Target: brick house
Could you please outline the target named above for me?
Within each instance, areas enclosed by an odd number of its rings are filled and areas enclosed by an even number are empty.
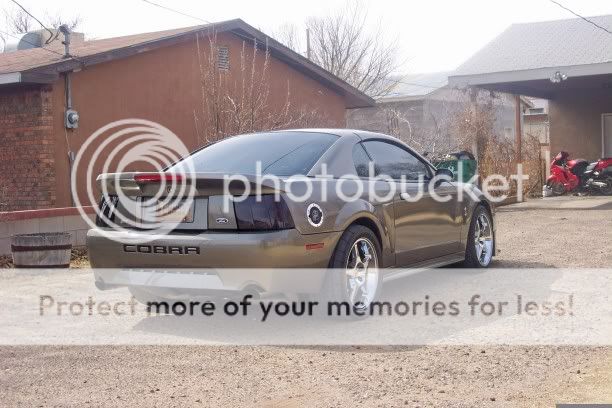
[[[33,47],[31,35],[25,45],[30,48],[0,53],[0,195],[1,211],[71,206],[69,152],[74,153],[94,131],[113,121],[128,118],[140,118],[158,122],[178,135],[191,151],[202,144],[197,126],[205,114],[200,108],[204,97],[201,87],[200,35],[215,36],[219,61],[223,64],[228,78],[239,81],[244,74],[239,68],[245,48],[266,50],[253,59],[269,57],[269,73],[267,77],[270,109],[277,109],[289,101],[293,109],[317,112],[304,124],[313,127],[345,127],[345,109],[372,106],[373,100],[335,76],[239,19],[208,25],[84,42],[83,36],[72,36],[69,58],[64,56],[64,48],[58,40],[45,47]],[[66,110],[71,107],[79,113],[78,128],[66,128]],[[66,77],[70,82],[70,107],[66,89]]]

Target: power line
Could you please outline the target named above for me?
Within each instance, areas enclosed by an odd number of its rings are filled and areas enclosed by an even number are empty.
[[[42,26],[45,30],[49,32],[50,36],[50,37],[46,42],[48,45],[56,36],[56,34],[54,33],[48,28],[37,18],[18,2],[15,0],[11,0],[11,1],[23,10],[26,14],[32,18]]]
[[[196,16],[185,13],[160,4],[154,2],[149,0],[141,0],[144,2],[151,5],[173,12],[177,14],[197,20],[208,24],[212,23],[209,21]]]
[[[548,0],[552,3],[567,11],[576,16],[598,28],[612,35],[612,31],[611,31],[606,28],[587,18],[579,14],[568,8],[562,4],[554,0]]]

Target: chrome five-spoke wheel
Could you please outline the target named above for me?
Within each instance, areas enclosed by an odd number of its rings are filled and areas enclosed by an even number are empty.
[[[346,286],[349,302],[357,309],[366,309],[374,299],[378,289],[379,281],[378,260],[375,245],[368,239],[363,237],[356,240],[349,252],[346,263]]]
[[[478,214],[474,231],[474,243],[476,255],[476,258],[479,264],[484,267],[488,266],[493,255],[493,233],[492,226],[487,213],[483,211]]]

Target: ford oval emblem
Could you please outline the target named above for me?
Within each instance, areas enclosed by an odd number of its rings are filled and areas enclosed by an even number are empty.
[[[216,220],[217,225],[218,224],[226,224],[230,221],[226,218],[222,217],[218,218]]]

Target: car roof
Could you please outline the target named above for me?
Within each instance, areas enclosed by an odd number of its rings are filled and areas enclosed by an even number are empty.
[[[385,134],[369,131],[355,129],[335,128],[305,128],[301,129],[295,129],[279,130],[275,132],[292,132],[315,133],[323,133],[332,134],[341,137],[355,136],[356,134],[361,140],[374,138],[379,139],[386,139],[397,142],[400,140],[396,138]]]

